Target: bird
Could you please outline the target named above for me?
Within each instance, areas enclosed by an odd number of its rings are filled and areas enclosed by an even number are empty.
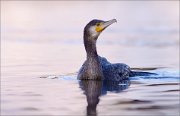
[[[83,37],[84,45],[86,53],[86,59],[79,71],[77,77],[80,80],[105,80],[120,81],[124,79],[126,79],[133,76],[144,76],[153,74],[155,73],[143,72],[138,72],[132,71],[130,67],[126,64],[122,63],[113,63],[115,64],[110,63],[107,59],[98,55],[96,47],[96,43],[100,34],[108,27],[112,24],[118,21],[115,19],[110,20],[106,21],[101,20],[97,19],[94,19],[88,23],[85,27],[84,29],[84,33]]]

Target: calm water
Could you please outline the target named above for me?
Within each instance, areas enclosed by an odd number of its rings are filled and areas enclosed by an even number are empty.
[[[144,116],[159,115],[163,116],[170,115],[178,116],[180,107],[179,98],[180,87],[179,62],[179,2],[141,2],[127,2],[123,1],[105,2],[96,1],[92,2],[54,2],[43,1],[35,2],[11,2],[7,2],[3,1],[1,11],[2,14],[1,27],[1,115],[93,115],[140,115]],[[133,77],[128,80],[120,82],[80,81],[76,79],[77,72],[86,58],[82,40],[82,34],[84,26],[92,19],[96,18],[107,20],[115,18],[119,21],[108,28],[101,34],[97,43],[98,49],[98,53],[102,56],[106,57],[111,63],[122,62],[127,64],[132,68],[143,71],[144,70],[157,73],[157,76],[139,77]]]

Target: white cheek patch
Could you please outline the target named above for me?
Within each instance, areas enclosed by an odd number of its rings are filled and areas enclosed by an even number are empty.
[[[89,31],[92,37],[94,37],[99,35],[99,32],[96,31],[96,27],[95,26],[91,26],[89,29]]]

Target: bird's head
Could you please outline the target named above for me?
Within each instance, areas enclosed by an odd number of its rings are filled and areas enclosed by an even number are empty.
[[[115,19],[114,19],[107,21],[99,20],[95,19],[91,21],[85,26],[84,31],[84,36],[88,36],[88,38],[95,39],[97,39],[101,32],[105,29],[110,25],[118,21]]]

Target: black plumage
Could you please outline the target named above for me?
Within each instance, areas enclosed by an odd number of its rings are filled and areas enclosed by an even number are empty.
[[[96,49],[96,42],[98,38],[98,37],[103,30],[113,23],[116,22],[116,19],[113,19],[109,21],[104,21],[95,19],[95,20],[90,21],[85,27],[84,30],[84,37],[83,35],[84,40],[84,44],[87,56],[86,60],[79,71],[78,75],[78,79],[85,79],[90,80],[88,79],[95,80],[104,80],[102,79],[108,80],[119,81],[127,78],[131,76],[141,75],[149,75],[153,73],[143,72],[135,72],[131,71],[130,67],[127,65],[123,63],[120,63],[112,64],[106,60],[106,58],[99,56]]]

